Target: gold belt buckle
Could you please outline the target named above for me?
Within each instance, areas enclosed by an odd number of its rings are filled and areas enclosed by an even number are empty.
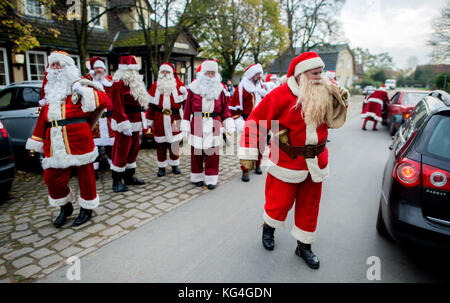
[[[56,127],[57,129],[58,125],[57,120],[52,120],[51,123],[52,127]]]
[[[209,112],[205,112],[204,115],[205,118],[210,118],[210,113]]]
[[[172,110],[170,109],[163,109],[162,112],[164,115],[171,115],[172,114]]]

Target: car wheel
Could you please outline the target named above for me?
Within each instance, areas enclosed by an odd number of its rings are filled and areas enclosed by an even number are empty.
[[[10,190],[12,186],[12,181],[9,182],[5,183],[1,185],[0,186],[0,193],[1,191],[2,195],[7,195]]]
[[[379,234],[383,236],[389,236],[386,226],[383,220],[382,213],[382,203],[380,200],[379,206],[377,220],[376,224],[376,228]]]

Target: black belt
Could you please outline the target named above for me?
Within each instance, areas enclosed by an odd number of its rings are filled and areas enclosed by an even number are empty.
[[[71,124],[84,123],[88,123],[87,119],[83,117],[81,118],[72,118],[60,120],[55,120],[47,122],[46,123],[47,127],[54,127],[63,126]]]
[[[301,156],[305,158],[305,159],[309,158],[313,158],[324,151],[326,145],[326,141],[323,142],[317,145],[294,146],[289,145],[285,143],[279,142],[278,143],[279,148],[288,154],[292,159],[296,159],[296,157]]]
[[[128,113],[136,113],[143,112],[145,111],[143,107],[141,106],[135,106],[129,105],[125,105],[125,112]]]
[[[166,115],[177,114],[179,114],[179,109],[163,109],[158,107],[154,107],[154,110],[158,112],[160,112]]]
[[[204,117],[208,118],[211,117],[215,117],[219,116],[219,113],[215,113],[203,112],[194,112],[193,115],[195,117]]]
[[[103,118],[107,117],[111,117],[113,113],[113,111],[106,111],[108,112],[104,112],[102,116]]]

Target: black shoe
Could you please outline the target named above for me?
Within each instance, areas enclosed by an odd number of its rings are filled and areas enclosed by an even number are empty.
[[[275,228],[271,227],[265,223],[263,225],[262,239],[262,243],[265,249],[266,248],[268,250],[273,250],[274,248],[274,234]]]
[[[61,208],[61,211],[57,218],[55,220],[53,224],[55,227],[59,228],[63,226],[66,222],[67,218],[68,217],[72,214],[73,210],[73,207],[71,202],[69,202],[59,208]]]
[[[165,176],[165,168],[158,168],[157,176],[160,177]]]
[[[210,185],[207,185],[207,187],[210,191],[211,190],[215,189],[216,186],[212,184],[208,184]]]
[[[113,191],[117,193],[118,192],[125,192],[129,190],[127,186],[126,187],[122,181],[123,177],[123,173],[115,172],[117,171],[112,171],[113,186],[112,187]]]
[[[195,186],[200,187],[204,186],[203,185],[203,181],[198,181],[200,182],[194,182]]]
[[[255,172],[256,174],[261,175],[263,173],[260,167],[258,167],[260,166],[256,167]]]
[[[181,174],[181,172],[178,166],[172,166],[172,172],[175,174]]]
[[[87,222],[92,216],[92,209],[86,209],[82,207],[80,208],[80,212],[78,216],[73,223],[73,226],[79,226]]]
[[[320,265],[319,259],[317,257],[312,251],[311,248],[311,244],[306,244],[302,243],[299,241],[297,241],[297,247],[295,251],[296,255],[302,258],[309,267],[313,269],[318,269]]]
[[[249,182],[250,178],[249,180],[249,172],[247,171],[245,172],[243,172],[242,179],[243,182]]]
[[[126,169],[124,176],[124,181],[125,185],[144,185],[145,183],[145,182],[134,177],[135,171],[135,169],[133,168],[131,169]]]

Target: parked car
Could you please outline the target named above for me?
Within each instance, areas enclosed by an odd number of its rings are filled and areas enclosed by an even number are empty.
[[[390,147],[391,152],[384,169],[381,195],[376,226],[379,233],[391,237],[401,243],[414,243],[450,251],[450,104],[431,96],[427,96],[420,101],[412,111],[410,116],[401,127]]]
[[[15,166],[13,150],[10,140],[9,135],[7,130],[0,120],[0,192],[3,196],[8,193],[12,185],[13,180],[15,175]]]
[[[25,149],[26,140],[31,136],[39,114],[39,104],[42,81],[25,81],[23,82],[17,82],[9,85],[0,91],[0,119],[8,130],[10,138],[16,157],[25,158],[29,156]]]
[[[430,93],[429,91],[409,90],[400,90],[394,94],[394,95],[390,100],[390,102],[387,106],[386,112],[383,116],[383,124],[389,126],[391,136],[395,134],[404,120],[408,118],[411,110],[415,107],[418,102]]]
[[[395,90],[396,88],[396,80],[394,79],[386,79],[385,84],[385,85],[387,88],[388,89]]]
[[[371,86],[367,86],[365,87],[364,87],[363,91],[363,95],[367,96],[366,97],[374,92],[375,92],[376,88],[377,87]]]

